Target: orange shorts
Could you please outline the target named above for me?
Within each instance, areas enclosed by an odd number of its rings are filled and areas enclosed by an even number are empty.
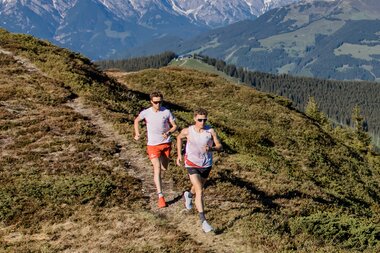
[[[147,152],[150,160],[151,159],[158,158],[162,155],[168,158],[169,158],[170,153],[171,149],[171,143],[164,143],[162,144],[161,144],[153,146],[148,145],[147,148]]]

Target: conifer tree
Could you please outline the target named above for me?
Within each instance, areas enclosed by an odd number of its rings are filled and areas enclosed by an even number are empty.
[[[354,131],[354,144],[360,151],[367,152],[371,150],[371,139],[367,132],[365,131],[364,126],[364,118],[361,114],[360,108],[357,104],[353,109],[352,115],[352,119]]]
[[[320,111],[318,106],[314,98],[315,97],[309,97],[309,99],[305,109],[305,114],[319,123],[324,130],[331,132],[333,129],[331,124],[328,119],[326,115]]]
[[[305,110],[306,115],[315,120],[319,122],[320,113],[316,102],[314,98],[315,97],[309,97],[308,103],[307,104]]]

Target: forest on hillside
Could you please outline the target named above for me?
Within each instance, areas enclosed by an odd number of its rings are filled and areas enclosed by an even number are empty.
[[[320,110],[328,116],[336,125],[346,125],[353,126],[352,117],[353,109],[358,105],[364,118],[363,127],[372,135],[373,141],[378,147],[380,144],[380,110],[378,109],[380,105],[380,84],[375,82],[359,81],[350,81],[328,80],[304,77],[295,77],[285,74],[277,75],[266,73],[250,71],[234,65],[225,63],[224,61],[204,56],[197,55],[196,58],[210,65],[215,66],[218,70],[223,72],[230,76],[237,78],[242,82],[254,87],[258,90],[275,94],[286,97],[293,101],[295,107],[303,112],[311,96],[315,98]]]
[[[109,69],[118,69],[124,71],[138,71],[143,69],[152,68],[158,68],[162,67],[167,66],[172,59],[176,58],[176,54],[172,52],[163,52],[163,53],[156,55],[144,57],[140,57],[127,59],[115,60],[106,60],[95,62],[102,70]]]

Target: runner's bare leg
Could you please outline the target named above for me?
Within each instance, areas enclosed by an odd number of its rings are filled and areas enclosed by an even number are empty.
[[[151,161],[153,166],[154,176],[154,182],[156,186],[157,192],[158,193],[162,193],[162,188],[161,171],[161,163],[160,158],[152,158]]]

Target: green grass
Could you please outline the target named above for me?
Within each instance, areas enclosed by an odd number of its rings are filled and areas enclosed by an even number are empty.
[[[377,59],[370,56],[373,55],[379,55],[380,53],[380,46],[376,46],[358,45],[348,43],[344,43],[339,47],[334,50],[334,54],[338,56],[343,55],[350,55],[351,57],[363,60],[370,61],[374,60],[377,61]]]
[[[345,21],[334,21],[322,19],[309,25],[305,29],[301,28],[291,32],[269,37],[265,39],[259,41],[261,45],[264,49],[285,48],[289,56],[294,57],[301,57],[305,55],[306,48],[315,45],[315,34],[320,34],[329,35],[340,29],[344,25]]]
[[[200,48],[197,49],[187,53],[190,54],[198,54],[202,52],[206,49],[210,48],[214,48],[218,47],[221,43],[220,42],[219,43],[217,38],[214,39]]]
[[[235,78],[229,76],[223,72],[218,70],[214,67],[203,62],[199,60],[190,58],[192,59],[177,60],[173,60],[169,65],[170,66],[177,66],[179,67],[192,69],[208,73],[217,75],[226,79],[233,82],[237,82],[239,81]]]

